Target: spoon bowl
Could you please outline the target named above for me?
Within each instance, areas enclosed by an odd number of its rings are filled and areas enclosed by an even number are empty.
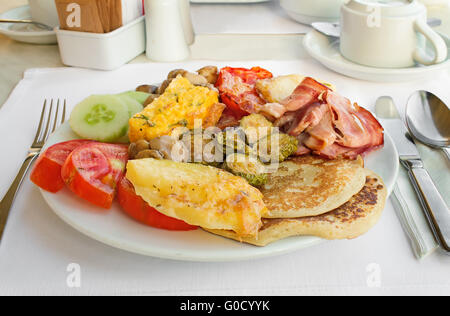
[[[413,94],[409,98],[406,110],[406,121],[409,131],[416,139],[429,146],[436,148],[447,149],[450,145],[450,109],[441,99],[432,93],[427,91],[418,91]]]

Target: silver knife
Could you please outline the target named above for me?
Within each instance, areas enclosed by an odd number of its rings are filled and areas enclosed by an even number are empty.
[[[387,96],[378,98],[376,105],[377,116],[383,119],[383,126],[393,139],[399,153],[401,164],[407,169],[409,177],[423,207],[428,220],[435,236],[443,250],[450,252],[450,212],[445,202],[433,182],[429,174],[425,169],[419,153],[414,143],[407,138],[409,134],[403,121],[401,120],[392,98]]]

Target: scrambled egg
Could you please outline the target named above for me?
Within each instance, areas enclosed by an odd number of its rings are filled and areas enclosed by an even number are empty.
[[[210,229],[217,229],[232,230],[240,236],[256,236],[262,224],[261,215],[266,213],[267,209],[263,201],[263,196],[261,192],[247,183],[245,179],[216,168],[199,164],[191,164],[148,158],[150,159],[132,160],[128,162],[126,176],[134,186],[137,194],[141,196],[147,203],[165,215],[182,220],[190,224]]]
[[[157,137],[165,135],[170,135],[173,130],[180,127],[194,128],[194,120],[198,119],[202,121],[203,128],[214,126],[220,118],[225,106],[219,102],[217,92],[206,87],[196,86],[192,85],[186,78],[179,76],[171,82],[169,86],[163,94],[149,105],[140,113],[138,113],[131,118],[129,122],[130,127],[129,132],[129,136],[131,143],[141,139],[150,140]]]

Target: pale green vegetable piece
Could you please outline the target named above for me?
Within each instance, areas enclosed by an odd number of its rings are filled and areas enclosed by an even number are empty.
[[[114,142],[126,135],[129,127],[128,123],[129,119],[129,111],[128,107],[120,97],[109,95],[94,95],[87,98],[75,106],[70,118],[70,125],[73,131],[82,138],[105,142]]]

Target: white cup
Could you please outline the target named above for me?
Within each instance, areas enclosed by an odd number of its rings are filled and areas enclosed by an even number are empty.
[[[45,24],[49,26],[54,27],[59,25],[59,21],[56,6],[54,0],[28,0],[30,8],[32,19],[37,22]]]
[[[427,23],[427,11],[425,6],[415,0],[399,0],[395,1],[379,0],[353,0],[342,7],[341,18],[341,25],[342,29],[340,47],[341,52],[344,57],[353,62],[368,66],[382,68],[401,68],[412,67],[417,63],[425,65],[430,65],[440,63],[446,60],[448,51],[445,41]],[[435,57],[431,58],[425,55],[426,40],[430,41],[435,51]]]

